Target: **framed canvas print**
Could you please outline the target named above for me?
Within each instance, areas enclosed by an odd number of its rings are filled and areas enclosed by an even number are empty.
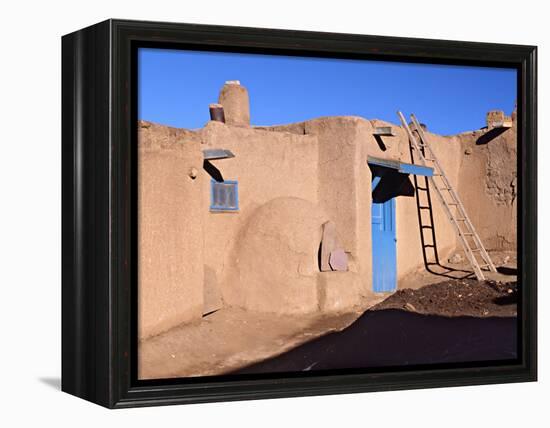
[[[62,390],[109,408],[527,381],[536,381],[536,47],[528,46],[148,22],[109,20],[62,37],[63,179]]]

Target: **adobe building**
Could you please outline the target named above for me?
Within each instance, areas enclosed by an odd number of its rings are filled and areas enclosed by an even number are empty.
[[[419,189],[433,170],[413,163],[406,130],[395,124],[352,116],[324,117],[293,124],[264,127],[250,125],[248,91],[235,80],[224,84],[217,105],[211,105],[211,120],[200,130],[177,129],[144,121],[138,123],[139,181],[139,335],[141,340],[183,323],[199,321],[204,315],[228,305],[277,315],[346,312],[358,307],[366,308],[377,293],[395,291],[404,277],[425,267],[424,255],[430,246],[429,234],[421,227],[423,215],[432,215],[441,261],[461,247],[440,202],[432,194],[430,211],[421,209],[423,194]],[[441,136],[425,131],[430,143],[455,190],[459,194],[486,250],[516,250],[516,116],[507,117],[501,112],[489,112],[487,128],[451,136]]]

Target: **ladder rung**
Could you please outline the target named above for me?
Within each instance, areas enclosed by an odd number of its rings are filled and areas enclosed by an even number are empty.
[[[463,235],[472,236],[474,235],[474,233],[466,232],[461,232]]]
[[[466,218],[457,218],[456,221],[466,221]]]
[[[421,228],[426,229],[433,229],[433,226],[426,225],[422,225],[424,226],[421,226]]]
[[[418,186],[417,189],[417,190],[421,190],[426,191],[429,189],[427,188],[426,188]]]
[[[431,207],[429,206],[420,206],[417,208],[422,209],[431,209]]]

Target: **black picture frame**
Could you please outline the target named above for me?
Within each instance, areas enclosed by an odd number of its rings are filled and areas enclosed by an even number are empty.
[[[62,391],[110,408],[269,398],[532,381],[537,379],[537,102],[537,48],[528,46],[248,28],[118,20],[108,20],[62,37]],[[137,342],[136,323],[136,147],[136,91],[135,66],[137,46],[346,58],[359,58],[440,64],[485,65],[512,67],[518,69],[518,187],[518,275],[521,285],[518,306],[518,336],[520,356],[516,362],[496,365],[466,365],[435,369],[428,367],[387,371],[353,371],[302,376],[274,375],[204,378],[180,380],[138,381],[136,375]]]

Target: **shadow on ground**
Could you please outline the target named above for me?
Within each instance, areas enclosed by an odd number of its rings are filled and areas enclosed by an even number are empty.
[[[500,317],[477,318],[471,317],[445,317],[413,313],[400,310],[382,310],[366,312],[351,325],[340,332],[329,334],[300,346],[277,357],[238,370],[233,374],[308,371],[347,368],[367,368],[374,367],[466,362],[515,359],[517,354],[517,319],[513,317],[506,318]]]
[[[426,270],[430,273],[434,275],[451,279],[464,279],[475,278],[474,272],[467,270],[445,266],[438,262],[434,262],[430,263],[425,263]]]
[[[516,268],[501,266],[502,267],[497,267],[497,272],[502,274],[505,275],[513,276],[517,276],[517,268]]]
[[[61,390],[61,379],[58,377],[43,377],[38,379],[40,382],[48,386],[57,390]]]

